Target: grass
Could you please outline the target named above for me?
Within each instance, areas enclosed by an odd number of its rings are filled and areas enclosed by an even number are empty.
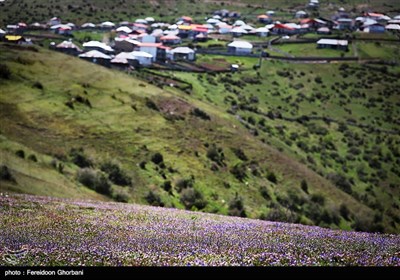
[[[361,58],[378,58],[382,59],[387,60],[399,61],[400,57],[400,46],[398,43],[382,42],[355,42],[357,50],[358,48],[358,53]]]
[[[354,119],[358,123],[386,129],[398,129],[398,125],[390,121],[382,121],[389,114],[399,115],[399,111],[388,103],[397,101],[393,93],[384,98],[382,105],[369,107],[367,99],[372,100],[381,96],[380,92],[386,88],[391,87],[394,80],[390,79],[386,81],[380,69],[374,66],[373,71],[366,67],[350,64],[350,72],[339,70],[341,65],[295,64],[289,64],[281,62],[264,61],[263,66],[259,71],[261,84],[248,83],[240,86],[236,86],[237,82],[249,76],[255,77],[255,73],[247,72],[240,75],[235,74],[224,83],[221,79],[224,74],[214,79],[220,81],[214,84],[207,78],[198,79],[195,74],[179,73],[178,76],[193,83],[194,93],[196,97],[227,109],[232,107],[232,99],[237,104],[244,104],[257,108],[256,112],[244,109],[235,113],[245,120],[251,117],[258,122],[264,119],[265,125],[250,125],[251,129],[256,128],[263,139],[268,143],[280,149],[303,162],[321,174],[344,172],[350,178],[354,179],[353,189],[360,197],[365,194],[365,190],[371,183],[360,181],[356,171],[361,165],[371,179],[376,176],[377,168],[371,168],[362,155],[373,149],[380,133],[368,133],[363,129],[351,126],[346,128],[364,139],[364,143],[357,147],[361,150],[361,154],[353,159],[344,161],[347,169],[343,171],[343,163],[336,162],[347,157],[351,146],[349,141],[352,136],[340,131],[337,123],[325,123],[321,120],[303,123],[289,121],[278,118],[273,119],[264,117],[265,112],[280,112],[284,115],[294,117],[309,115],[331,117],[337,121],[345,123],[350,119]],[[389,175],[387,179],[378,179],[374,184],[374,195],[368,194],[370,204],[376,198],[384,205],[390,205],[392,198],[387,192],[391,192],[387,185],[395,186],[399,184],[398,176]],[[335,143],[337,153],[340,157],[334,160],[332,151],[324,149],[315,152],[305,151],[303,146],[297,146],[302,142],[314,150],[325,141]],[[365,93],[367,97],[344,97],[351,96],[350,92],[366,86],[371,86],[368,91],[360,90]],[[323,137],[310,129],[310,125],[326,129],[329,133]],[[379,147],[383,153],[388,152],[388,143],[379,142]],[[383,169],[390,170],[394,164],[381,161]],[[247,100],[254,95],[258,97],[258,102],[252,104]],[[347,85],[341,89],[340,81],[344,76]],[[396,135],[387,135],[388,139],[398,139]],[[396,73],[396,68],[389,68],[389,73]],[[280,75],[285,73],[293,73],[286,78]],[[321,78],[321,84],[314,82],[317,77]],[[308,163],[308,155],[316,162]],[[345,107],[342,103],[343,97],[347,99]],[[360,84],[359,79],[364,80],[364,86]],[[386,106],[390,107],[389,111],[385,111]],[[399,194],[393,193],[394,198]],[[340,93],[345,94],[340,98]]]
[[[345,56],[343,57],[353,56],[351,45],[349,47],[349,51],[347,52],[339,50],[329,49],[321,49],[317,48],[317,43],[304,43],[300,44],[290,43],[291,44],[274,45],[274,47],[296,57],[338,57]]]

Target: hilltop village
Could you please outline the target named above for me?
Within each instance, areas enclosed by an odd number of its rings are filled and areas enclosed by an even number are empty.
[[[199,65],[195,63],[197,54],[215,54],[228,56],[270,57],[275,59],[324,61],[341,60],[361,60],[360,49],[353,43],[358,40],[399,40],[400,32],[400,15],[389,16],[378,12],[363,12],[353,19],[344,8],[340,8],[329,18],[313,16],[319,7],[319,1],[313,0],[305,6],[305,10],[294,11],[291,18],[283,18],[273,10],[265,11],[265,14],[243,16],[239,13],[226,10],[215,11],[208,17],[201,20],[186,16],[181,16],[174,22],[161,22],[152,17],[138,18],[134,22],[124,21],[116,23],[112,19],[99,23],[88,22],[78,25],[71,22],[66,23],[59,17],[53,17],[46,22],[24,23],[11,23],[0,30],[1,41],[26,45],[38,43],[57,51],[63,52],[104,66],[122,69],[134,69],[140,67],[154,67],[160,69],[166,69],[190,71],[237,71],[240,65],[233,64],[216,67],[219,65]]]

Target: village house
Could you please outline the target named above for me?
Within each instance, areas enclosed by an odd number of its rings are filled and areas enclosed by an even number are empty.
[[[134,51],[130,53],[137,59],[137,60],[141,66],[150,66],[153,62],[155,60],[155,56],[149,53],[141,51]]]
[[[72,29],[69,25],[63,24],[58,24],[60,25],[55,25],[50,28],[55,34],[64,35],[71,35],[72,33]]]
[[[295,18],[308,18],[308,16],[309,16],[307,12],[300,10],[302,11],[297,11],[295,14]]]
[[[196,57],[195,56],[195,51],[187,47],[178,47],[174,49],[173,49],[169,52],[170,56],[169,58],[172,60],[185,60],[194,61]]]
[[[264,14],[262,15],[257,16],[259,22],[262,23],[268,24],[272,23],[272,19],[269,17],[271,16],[265,15]]]
[[[109,21],[104,21],[106,22],[102,22],[100,25],[100,28],[105,30],[109,30],[114,28],[115,26],[115,24]]]
[[[365,24],[360,28],[363,32],[370,33],[384,33],[386,30],[385,26],[381,24],[377,23],[372,23],[374,24]]]
[[[92,23],[85,23],[81,25],[81,28],[84,29],[92,29],[96,28],[96,25]]]
[[[347,51],[348,49],[348,41],[346,40],[328,39],[321,39],[317,41],[317,48],[327,48],[340,50]]]
[[[99,51],[95,50],[92,50],[85,53],[79,55],[79,58],[86,60],[93,63],[105,66],[109,66],[110,64],[111,58],[112,60],[111,56],[105,54]]]
[[[324,35],[329,35],[331,34],[331,30],[327,27],[321,27],[317,29],[317,34]]]
[[[4,37],[5,41],[9,43],[13,43],[21,45],[25,43],[26,41],[26,40],[23,36],[19,35],[5,35]]]
[[[50,19],[48,23],[49,26],[60,25],[61,23],[61,19],[57,17],[54,17]]]
[[[134,54],[134,52],[122,52],[118,54],[111,60],[111,63],[115,64],[119,64],[121,67],[121,64],[125,64],[131,66],[136,67],[140,65],[140,63],[138,59]]]
[[[162,45],[157,48],[157,55],[156,60],[164,62],[168,59],[168,55],[171,49],[171,48],[167,46]]]
[[[262,37],[267,37],[269,33],[269,29],[265,27],[259,27],[261,28],[257,28],[255,31],[257,35],[257,36]]]
[[[155,61],[157,56],[157,48],[163,44],[161,43],[140,43],[138,46],[138,48],[140,52],[144,52],[149,54],[152,56],[152,60]]]
[[[117,28],[116,31],[119,37],[120,36],[127,36],[132,33],[133,30],[126,26],[121,26]]]
[[[233,37],[240,37],[246,34],[248,34],[248,30],[247,32],[242,26],[238,26],[233,28],[230,30],[230,34],[231,33]]]
[[[163,44],[168,45],[180,44],[181,42],[181,38],[175,35],[168,35],[160,37],[160,40]]]
[[[288,25],[290,24],[286,24],[276,23],[272,29],[272,30],[274,34],[283,35],[289,35],[298,34],[299,32],[299,30],[293,26]]]
[[[118,52],[131,52],[135,50],[140,44],[140,42],[136,40],[128,38],[115,38],[114,41],[114,49]]]
[[[83,52],[82,51],[77,45],[76,45],[71,41],[64,41],[54,46],[54,49],[61,52],[72,55],[76,55],[75,56]]]
[[[138,36],[138,40],[143,43],[156,43],[157,38],[155,36],[147,34],[148,33],[144,33]]]
[[[88,41],[90,42],[83,43],[82,47],[83,46],[85,51],[96,50],[103,53],[108,54],[114,53],[114,50],[109,46],[101,42],[95,41]]]
[[[343,30],[352,30],[353,28],[353,19],[347,18],[339,18],[337,21],[336,29]]]
[[[251,54],[252,52],[253,46],[251,43],[244,41],[234,41],[228,44],[228,52],[233,54],[236,55],[242,55]]]

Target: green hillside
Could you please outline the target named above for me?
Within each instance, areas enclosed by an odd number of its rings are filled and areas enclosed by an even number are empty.
[[[160,88],[121,72],[100,67],[69,56],[34,47],[1,46],[0,112],[1,116],[1,190],[54,196],[110,199],[225,214],[318,225],[335,228],[375,231],[398,232],[399,163],[395,160],[399,145],[399,135],[386,132],[399,129],[395,121],[400,111],[394,105],[396,101],[394,75],[399,75],[391,69],[381,84],[368,85],[386,92],[391,88],[393,94],[368,109],[357,99],[346,99],[346,108],[353,111],[356,124],[378,125],[381,130],[366,132],[371,128],[342,124],[350,115],[339,108],[340,96],[332,102],[322,102],[330,92],[320,94],[316,86],[327,88],[344,86],[335,84],[336,71],[344,65],[289,65],[281,63],[265,62],[259,72],[249,71],[234,75],[189,74],[179,73],[171,74],[191,82],[193,86],[189,93],[167,86]],[[285,117],[309,115],[314,111],[335,118],[336,122],[308,121],[305,117],[292,121],[277,117],[280,110]],[[294,100],[296,86],[286,80],[291,76],[303,76],[302,72],[313,72],[300,79],[305,85],[303,100]],[[360,150],[354,159],[348,159],[346,153],[350,142]],[[360,66],[352,65],[345,72],[354,76]],[[359,84],[354,77],[348,89]],[[379,78],[382,72],[368,69]],[[375,143],[379,143],[382,152],[376,151]],[[145,77],[147,72],[140,71],[138,76]],[[377,118],[370,118],[371,114],[382,114]],[[317,76],[324,80],[321,85],[318,81]],[[248,60],[249,66],[256,61]],[[388,119],[389,112],[394,119]],[[248,81],[244,86],[240,81]]]
[[[149,16],[155,17],[158,20],[166,21],[173,20],[182,15],[190,15],[197,19],[202,19],[216,10],[224,9],[241,12],[244,18],[248,17],[250,18],[260,13],[265,13],[266,9],[274,9],[277,13],[277,18],[284,18],[293,17],[293,12],[298,9],[304,9],[307,1],[301,0],[286,0],[282,1],[278,0],[264,1],[259,0],[201,1],[171,0],[142,1],[128,0],[123,0],[116,2],[101,0],[85,0],[87,1],[73,0],[66,1],[60,0],[29,0],[11,1],[7,0],[4,2],[0,3],[0,26],[21,21],[31,23],[37,21],[41,22],[46,21],[55,16],[61,17],[64,22],[72,22],[80,24],[90,21],[98,22],[108,20],[119,21],[132,20]],[[394,14],[400,13],[396,0],[382,0],[374,1],[352,0],[332,0],[330,5],[326,5],[321,0],[321,8],[319,14],[325,16],[330,16],[340,7],[344,7],[349,11],[357,13],[368,10],[384,12]]]

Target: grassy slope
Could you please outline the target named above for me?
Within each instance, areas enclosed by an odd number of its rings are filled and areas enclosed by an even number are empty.
[[[400,236],[394,235],[348,232],[291,224],[262,221],[160,208],[116,203],[101,203],[92,201],[59,199],[26,195],[14,196],[8,197],[0,196],[0,211],[6,215],[0,215],[0,221],[3,226],[0,231],[0,265],[37,266],[174,266],[399,266]],[[17,255],[11,252],[22,248],[22,253]]]
[[[229,1],[211,1],[162,0],[137,3],[139,2],[132,0],[123,0],[116,3],[103,0],[90,0],[83,2],[79,0],[71,0],[67,1],[59,0],[50,1],[38,0],[22,0],[20,1],[6,1],[0,4],[1,9],[0,18],[0,26],[20,21],[34,22],[35,21],[46,21],[55,16],[60,16],[65,22],[72,21],[81,24],[88,21],[93,21],[98,22],[106,20],[110,20],[110,13],[112,13],[112,20],[116,21],[131,20],[141,17],[152,16],[158,19],[165,20],[170,20],[185,14],[201,19],[208,15],[213,11],[219,9],[225,9],[241,11],[245,17],[251,17],[258,14],[263,13],[268,9],[273,9],[277,11],[277,17],[293,17],[293,12],[297,9],[304,9],[305,2],[301,0],[289,0],[281,1],[279,0],[265,1],[258,0],[254,1],[233,0]],[[389,12],[393,14],[399,13],[399,8],[396,0],[367,1],[370,3],[362,0],[344,1],[335,0],[329,2],[333,4],[329,6],[323,5],[320,12],[321,15],[330,15],[342,6],[348,9],[356,8],[357,12],[368,10],[375,10],[383,12]]]
[[[61,54],[42,49],[38,52],[13,50],[1,45],[1,58],[12,70],[12,80],[1,81],[0,91],[2,147],[7,152],[12,161],[2,160],[11,170],[19,186],[12,187],[2,181],[2,188],[33,193],[42,185],[35,179],[30,181],[32,188],[26,183],[21,183],[18,172],[37,177],[36,167],[32,162],[24,168],[14,154],[20,144],[27,154],[36,153],[39,158],[38,165],[49,170],[54,170],[50,163],[51,158],[58,157],[66,167],[64,176],[49,176],[48,180],[56,186],[66,179],[70,182],[66,186],[78,189],[75,175],[78,168],[67,159],[71,148],[83,147],[86,154],[98,164],[107,159],[117,159],[134,181],[133,188],[124,188],[132,201],[144,203],[144,198],[150,189],[159,194],[166,206],[182,207],[176,187],[178,179],[194,177],[195,188],[203,194],[208,202],[206,211],[227,213],[229,203],[237,193],[243,198],[247,214],[254,217],[269,213],[273,208],[286,209],[276,204],[278,195],[285,202],[287,192],[294,193],[305,201],[309,201],[311,197],[300,190],[300,181],[305,178],[309,185],[309,194],[322,193],[326,198],[325,206],[317,209],[337,214],[340,203],[346,204],[355,216],[371,217],[372,210],[338,189],[306,166],[280,152],[251,135],[233,116],[223,112],[216,106],[176,91],[163,90],[129,77],[124,73],[113,71]],[[210,171],[212,163],[206,156],[207,150],[205,146],[215,143],[225,154],[225,165],[217,171]],[[241,183],[228,171],[235,165],[242,162],[233,153],[231,148],[241,148],[250,160],[244,163],[247,178]],[[168,120],[168,113],[161,113],[145,107],[146,96],[155,101],[163,112],[173,110],[185,120]],[[91,108],[76,102],[73,110],[66,106],[65,102],[79,95],[87,97],[92,104]],[[205,121],[186,113],[195,106],[211,114],[211,121]],[[167,169],[163,170],[151,163],[149,159],[156,152],[162,152]],[[166,180],[171,180],[174,188],[171,196],[159,186]],[[270,183],[265,176],[273,171],[279,179],[277,184]],[[262,186],[266,188],[270,198],[266,200],[259,194]],[[312,223],[308,213],[297,218],[306,223]],[[340,218],[340,226],[347,229],[351,222]],[[55,191],[48,192],[41,190],[36,193],[59,196]],[[146,170],[140,169],[138,164],[143,161],[147,161]],[[43,90],[32,87],[38,81],[43,85]],[[257,169],[259,174],[253,175],[248,168]],[[338,227],[332,223],[324,226]]]
[[[397,75],[399,68],[390,68],[389,76],[379,71],[351,63],[347,71],[342,71],[339,64],[324,65],[290,64],[273,61],[264,61],[263,66],[259,71],[260,84],[249,83],[237,86],[239,81],[257,76],[250,71],[232,77],[221,75],[215,78],[205,75],[199,76],[188,73],[180,73],[176,75],[191,82],[194,86],[196,97],[210,102],[228,110],[235,104],[244,109],[235,112],[245,120],[251,129],[256,129],[266,142],[285,151],[293,157],[303,162],[321,174],[342,173],[352,182],[353,195],[376,210],[391,214],[395,220],[398,215],[398,196],[399,176],[397,171],[399,163],[396,158],[399,141],[397,134],[375,132],[357,127],[343,125],[350,121],[373,128],[382,128],[388,130],[399,131],[398,123],[390,117],[400,116],[400,112],[395,104],[398,104]],[[315,116],[333,118],[338,123],[327,123],[321,120],[301,122],[283,120],[278,118],[272,119],[265,116],[267,112],[280,112],[284,117],[295,118],[302,116]],[[210,57],[199,57],[200,61],[210,61]],[[251,102],[251,96],[257,96],[257,102]],[[329,141],[333,144],[332,149],[325,146]],[[318,77],[322,78],[319,84],[314,80]],[[382,54],[382,49],[373,56]],[[285,73],[292,73],[287,77],[283,77]],[[392,50],[398,52],[398,46]],[[396,55],[391,55],[392,59],[396,59]],[[376,166],[373,161],[380,161]],[[379,105],[373,100],[379,100]]]

